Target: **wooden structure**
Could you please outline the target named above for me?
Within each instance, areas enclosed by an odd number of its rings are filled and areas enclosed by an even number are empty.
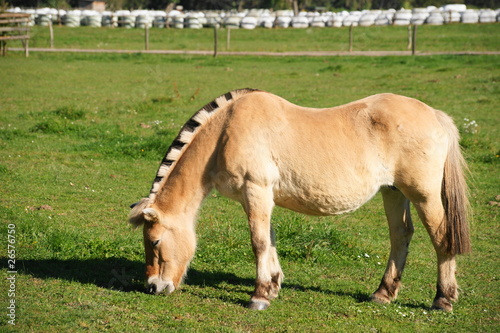
[[[105,11],[106,7],[106,2],[104,1],[90,0],[79,0],[78,3],[79,8],[83,9],[94,10],[98,12],[102,12]]]
[[[11,40],[21,40],[23,44],[25,51],[26,58],[29,54],[28,42],[30,37],[29,34],[29,29],[30,14],[12,13],[0,13],[0,51],[3,57],[7,52],[7,42]]]

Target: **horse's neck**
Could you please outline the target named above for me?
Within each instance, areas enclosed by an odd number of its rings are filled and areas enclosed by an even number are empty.
[[[197,211],[203,200],[213,188],[208,173],[214,163],[215,154],[217,143],[222,125],[220,119],[215,119],[207,124],[198,132],[193,140],[176,163],[168,177],[158,192],[155,199],[155,203],[160,209],[169,214],[176,215],[190,215],[195,216]]]

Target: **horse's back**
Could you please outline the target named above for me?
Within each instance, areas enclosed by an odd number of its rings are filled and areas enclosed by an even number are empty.
[[[412,169],[412,162],[423,168],[428,161],[414,161],[421,158],[420,154],[435,156],[436,146],[442,135],[434,109],[414,99],[392,94],[375,95],[337,107],[322,109],[305,108],[293,104],[277,96],[263,92],[256,92],[241,98],[231,107],[222,136],[218,159],[218,184],[226,194],[238,198],[246,181],[250,180],[261,186],[273,186],[275,204],[306,213],[326,215],[354,210],[371,198],[381,186],[404,182]]]

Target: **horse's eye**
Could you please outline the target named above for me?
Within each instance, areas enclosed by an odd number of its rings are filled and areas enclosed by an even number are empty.
[[[153,247],[156,247],[160,242],[160,240],[155,240],[157,241],[152,241],[151,243]]]

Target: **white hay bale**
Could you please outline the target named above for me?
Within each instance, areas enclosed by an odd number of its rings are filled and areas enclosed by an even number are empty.
[[[275,17],[269,16],[262,16],[258,18],[258,22],[257,24],[259,27],[268,28],[268,29],[273,28],[275,20]]]
[[[411,21],[412,16],[412,12],[409,10],[401,9],[394,14],[393,23],[394,25],[399,26],[409,25]]]
[[[448,10],[450,11],[445,11],[442,13],[444,20],[445,23],[456,23],[460,22],[461,18],[461,14],[457,11]]]
[[[428,12],[427,8],[416,8],[412,9],[412,16],[410,22],[410,24],[420,25],[424,24],[425,20],[430,16],[429,10]]]
[[[129,29],[135,27],[135,24],[136,16],[132,14],[127,14],[129,15],[124,15],[119,17],[119,26],[125,28]]]
[[[467,9],[466,5],[464,4],[448,4],[442,7],[442,9],[443,11],[448,12],[446,11],[451,11],[460,13],[466,11]]]
[[[323,17],[319,16],[315,16],[311,18],[310,25],[312,27],[322,28],[325,27],[325,22]]]
[[[277,16],[275,23],[276,26],[282,28],[287,28],[290,26],[292,19],[292,17],[288,16]]]
[[[236,15],[232,15],[225,17],[223,21],[223,25],[227,28],[235,29],[239,29],[242,18],[240,16]]]
[[[335,27],[339,28],[342,27],[342,23],[344,18],[346,15],[344,15],[341,13],[337,13],[333,15],[332,16],[327,23],[327,25],[331,27]]]
[[[79,27],[81,24],[81,19],[80,12],[72,11],[68,11],[64,17],[63,15],[62,21],[65,26],[70,27]]]
[[[375,25],[378,26],[390,25],[392,22],[392,21],[386,13],[380,13],[376,18],[374,22]]]
[[[471,24],[478,23],[479,21],[479,16],[477,11],[475,10],[469,9],[461,13],[461,21],[462,23]]]
[[[52,20],[52,16],[51,14],[43,13],[38,13],[35,20],[36,24],[40,26],[49,26]]]
[[[309,26],[309,20],[304,16],[296,16],[292,18],[291,25],[294,28],[308,28]]]
[[[343,26],[354,26],[354,27],[359,25],[359,22],[362,14],[360,13],[362,12],[354,11],[350,13],[349,14],[349,15],[344,17],[343,21],[342,22]]]
[[[257,26],[257,18],[252,16],[247,16],[243,18],[242,19],[240,24],[241,28],[251,30],[256,28]]]
[[[433,25],[441,25],[444,23],[444,19],[443,16],[439,10],[433,10],[427,18],[425,22],[426,24]]]
[[[366,27],[374,25],[377,17],[377,13],[373,12],[365,12],[360,18],[358,23],[360,27],[361,26]]]
[[[185,18],[184,19],[184,28],[195,29],[201,29],[203,26],[199,19],[199,16],[195,14],[196,15],[191,14],[187,14]]]
[[[497,14],[496,12],[490,9],[484,9],[479,11],[479,23],[492,23],[496,22],[496,18]]]

